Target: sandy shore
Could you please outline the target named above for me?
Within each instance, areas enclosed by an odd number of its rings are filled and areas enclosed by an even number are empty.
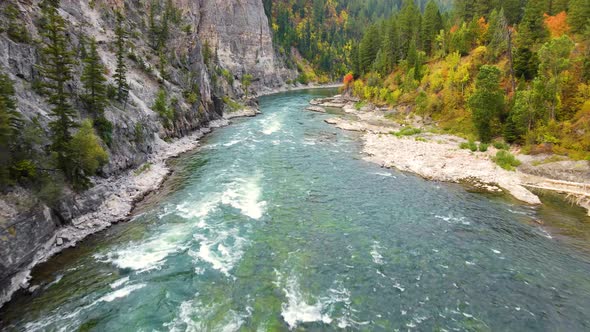
[[[386,118],[387,110],[380,110],[371,105],[364,106],[360,111],[355,108],[355,100],[340,96],[332,98],[318,99],[311,102],[314,107],[339,107],[350,116],[329,118],[324,121],[344,130],[362,132],[363,152],[365,160],[390,168],[411,172],[430,180],[460,183],[469,183],[486,190],[495,191],[503,190],[522,202],[534,205],[541,204],[540,198],[529,190],[530,188],[562,192],[572,198],[572,202],[588,209],[590,208],[590,183],[566,181],[544,177],[522,172],[520,168],[515,171],[507,171],[496,165],[492,159],[498,150],[490,146],[488,152],[473,152],[459,148],[459,144],[466,141],[456,136],[432,133],[425,131],[416,135],[399,137],[390,133],[399,131],[404,126]],[[420,127],[419,122],[408,119],[414,127]],[[527,164],[526,170],[534,167]]]

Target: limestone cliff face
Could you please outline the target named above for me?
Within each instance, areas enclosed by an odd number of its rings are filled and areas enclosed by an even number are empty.
[[[168,144],[162,140],[183,137],[206,125],[213,120],[221,118],[226,107],[221,100],[226,94],[235,99],[244,95],[239,79],[246,73],[253,75],[252,92],[279,86],[297,74],[283,68],[273,49],[272,38],[261,0],[173,0],[174,7],[180,15],[179,21],[170,27],[165,49],[166,61],[162,66],[161,57],[152,48],[149,32],[149,14],[152,1],[132,0],[61,0],[60,13],[67,21],[71,47],[80,56],[82,41],[90,37],[96,38],[101,58],[109,73],[114,73],[116,62],[113,45],[115,22],[114,9],[120,10],[125,16],[125,28],[129,32],[127,65],[130,90],[129,100],[124,105],[114,102],[107,108],[105,116],[114,124],[112,144],[108,148],[109,162],[100,172],[103,179],[116,177],[147,162],[157,146]],[[16,188],[7,194],[0,194],[0,306],[8,295],[6,287],[14,275],[30,264],[36,253],[61,243],[64,239],[54,237],[56,230],[81,216],[94,212],[104,201],[113,197],[115,188],[99,185],[84,193],[78,194],[67,191],[52,206],[40,200],[28,189]],[[36,147],[41,155],[49,143],[49,108],[44,97],[32,89],[40,77],[35,65],[39,61],[38,42],[19,43],[12,40],[0,28],[0,70],[8,75],[15,83],[19,111],[26,121],[37,120],[43,130],[42,143]],[[38,23],[40,16],[39,0],[5,0],[0,2],[0,27],[6,25],[8,19],[3,13],[6,5],[11,4],[19,9],[18,21],[27,27],[34,40],[40,38]],[[165,88],[175,112],[174,125],[170,128],[165,128],[157,115],[151,108],[160,88]],[[80,80],[76,79],[68,86],[73,94],[72,102],[79,113],[79,120],[90,117],[84,110],[79,97],[83,90]],[[203,45],[206,40],[215,54],[210,63],[204,64]],[[186,93],[198,89],[199,101],[191,103],[187,100]],[[223,68],[234,76],[233,83],[218,75]],[[155,11],[155,21],[161,20],[162,8]],[[78,77],[82,70],[82,64],[77,64],[74,71]]]
[[[292,72],[283,69],[275,55],[272,38],[267,18],[260,0],[244,0],[240,1],[222,0],[201,0],[201,7],[202,18],[198,28],[198,35],[202,41],[207,40],[222,66],[227,69],[238,79],[245,74],[251,74],[255,78],[254,87],[257,88],[278,86],[282,84],[285,78],[293,78]]]

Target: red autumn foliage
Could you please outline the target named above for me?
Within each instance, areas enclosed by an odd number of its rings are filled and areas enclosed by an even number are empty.
[[[348,73],[348,74],[344,76],[343,82],[345,86],[348,86],[354,79],[353,75],[350,73]]]

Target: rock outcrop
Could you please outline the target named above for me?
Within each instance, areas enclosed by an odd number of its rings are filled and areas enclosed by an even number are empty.
[[[244,74],[251,74],[255,79],[252,86],[256,89],[271,88],[281,86],[286,79],[295,79],[293,72],[283,68],[281,61],[275,55],[272,38],[267,18],[260,0],[244,0],[240,1],[224,0],[201,0],[201,7],[203,15],[198,28],[198,36],[209,44],[222,66],[230,72],[238,82]]]
[[[164,51],[156,51],[150,36],[150,6],[159,1],[121,0],[97,0],[91,1],[61,0],[59,12],[67,22],[71,48],[79,58],[85,41],[91,36],[97,40],[100,56],[109,73],[113,73],[116,65],[113,43],[116,22],[115,9],[125,16],[124,25],[129,34],[127,63],[130,92],[127,103],[111,102],[104,116],[113,123],[112,143],[108,148],[109,162],[100,172],[101,177],[93,180],[97,186],[81,194],[66,190],[50,204],[28,189],[17,188],[0,195],[0,306],[8,299],[15,287],[26,286],[27,269],[39,258],[72,244],[81,237],[55,236],[65,229],[84,235],[105,227],[105,222],[110,223],[118,220],[96,221],[98,210],[108,208],[118,195],[117,190],[126,190],[125,211],[130,210],[128,205],[150,187],[136,186],[136,181],[126,181],[125,177],[133,176],[132,169],[155,162],[161,179],[166,173],[159,164],[168,154],[161,152],[168,150],[181,152],[195,145],[192,134],[218,119],[222,120],[227,107],[223,101],[225,95],[237,100],[244,95],[240,80],[245,73],[253,76],[252,93],[260,92],[283,85],[285,80],[295,77],[296,73],[283,68],[273,49],[272,38],[261,0],[171,0],[178,21],[170,25]],[[37,121],[42,132],[37,152],[42,155],[49,143],[49,107],[45,99],[33,88],[40,79],[36,65],[39,61],[38,42],[20,43],[13,40],[0,28],[0,71],[8,74],[15,84],[18,109],[26,122]],[[18,22],[26,27],[34,41],[40,38],[39,23],[40,15],[39,0],[5,0],[0,5],[0,25],[5,26],[8,19],[3,13],[8,4],[14,5],[19,11]],[[158,92],[163,87],[175,112],[173,127],[166,128],[151,108]],[[73,94],[72,102],[82,119],[92,116],[85,113],[79,94],[84,90],[78,78],[68,86]],[[205,59],[203,46],[206,40],[214,52],[213,59]],[[156,24],[162,22],[163,7],[153,11]],[[221,71],[230,72],[234,79],[229,80],[220,75]],[[180,147],[168,142],[185,137]],[[73,70],[79,78],[82,68],[80,62]],[[193,92],[198,96],[197,102],[186,97]],[[119,183],[124,183],[126,188],[117,189]],[[164,7],[167,2],[163,0],[159,4]]]

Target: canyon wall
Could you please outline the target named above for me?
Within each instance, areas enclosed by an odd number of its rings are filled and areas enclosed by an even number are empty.
[[[242,75],[249,74],[253,77],[250,95],[280,87],[286,81],[296,77],[297,73],[286,69],[274,53],[272,38],[261,0],[170,0],[179,19],[168,27],[169,32],[164,50],[155,51],[150,33],[151,22],[161,22],[166,0],[154,1],[128,0],[61,0],[59,14],[66,19],[71,49],[80,61],[82,50],[92,36],[97,40],[101,60],[107,68],[110,85],[116,64],[115,45],[116,10],[124,15],[124,26],[128,33],[126,64],[128,68],[129,97],[126,103],[110,102],[104,116],[113,123],[112,142],[107,148],[110,160],[93,180],[95,187],[77,194],[65,186],[61,193],[49,194],[56,201],[49,203],[27,186],[15,187],[0,195],[0,305],[9,298],[14,288],[15,276],[27,268],[39,253],[57,246],[66,246],[68,239],[55,236],[58,230],[66,226],[73,226],[71,221],[96,212],[117,189],[103,184],[122,176],[129,176],[129,171],[148,162],[157,149],[166,149],[166,144],[208,126],[213,121],[220,119],[228,109],[223,97],[239,100],[245,94],[241,81]],[[18,108],[25,122],[38,124],[40,129],[39,142],[34,147],[40,155],[46,154],[50,142],[48,124],[51,119],[46,99],[34,87],[42,79],[38,70],[41,11],[38,0],[7,0],[0,4],[0,23],[5,27],[9,20],[4,10],[11,4],[18,9],[17,21],[26,27],[32,38],[30,42],[15,42],[4,32],[0,32],[0,71],[8,75],[15,85]],[[175,113],[172,126],[164,127],[158,115],[152,109],[156,96],[162,87],[166,92]],[[74,67],[75,79],[67,86],[73,96],[72,102],[79,115],[79,121],[92,115],[85,113],[80,97],[83,87],[79,79],[83,64],[79,61]],[[92,229],[91,218],[84,218],[85,222],[75,225],[81,229]],[[198,101],[187,100],[187,93],[198,91]],[[159,3],[160,7],[152,10],[151,6]]]

